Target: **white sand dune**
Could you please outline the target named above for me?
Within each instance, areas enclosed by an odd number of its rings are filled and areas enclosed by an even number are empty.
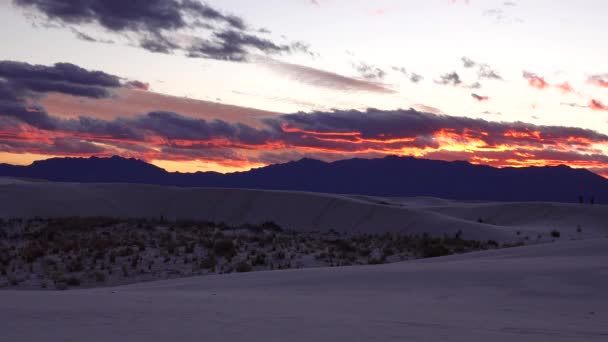
[[[247,273],[163,281],[113,288],[56,292],[0,291],[0,321],[2,325],[2,341],[146,341],[318,341],[520,341],[608,341],[608,238],[538,245],[387,265]]]
[[[330,230],[372,233],[397,232],[412,234],[452,235],[461,230],[465,239],[493,239],[499,241],[522,240],[526,237],[535,242],[539,233],[544,234],[543,240],[549,239],[548,233],[553,229],[561,229],[564,239],[608,235],[608,206],[599,206],[546,203],[464,203],[433,198],[387,199],[364,196],[355,196],[297,192],[230,189],[163,187],[157,186],[125,184],[94,184],[19,182],[0,182],[0,217],[16,217],[103,216],[141,218],[194,219],[237,224],[273,221],[285,228],[299,231]],[[479,223],[477,218],[483,218],[484,223]],[[576,232],[579,225],[583,232]]]

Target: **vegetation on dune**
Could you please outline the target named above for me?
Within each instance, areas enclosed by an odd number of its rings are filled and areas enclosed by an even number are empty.
[[[71,217],[48,219],[14,219],[0,221],[0,287],[63,289],[97,286],[216,273],[244,272],[309,267],[324,267],[387,263],[411,259],[435,257],[500,247],[497,242],[464,240],[460,231],[452,236],[434,237],[427,235],[379,234],[346,234],[332,230],[325,232],[300,232],[286,231],[273,222],[232,226],[222,223],[187,221],[168,222],[163,217],[157,220]]]

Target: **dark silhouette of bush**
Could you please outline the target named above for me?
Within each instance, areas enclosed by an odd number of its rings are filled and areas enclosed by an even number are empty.
[[[368,259],[368,263],[369,265],[373,265],[384,264],[386,261],[386,259],[382,258],[370,258]]]
[[[28,242],[23,248],[21,252],[22,257],[25,261],[29,263],[33,262],[39,258],[43,257],[45,255],[45,251],[43,249],[40,245],[40,244],[33,242]]]
[[[98,271],[94,273],[94,278],[96,282],[105,282],[106,278],[106,274],[100,271]]]
[[[216,241],[213,246],[213,250],[216,255],[224,257],[229,258],[233,257],[236,253],[236,248],[232,240],[226,239],[221,239],[223,240]]]
[[[243,261],[238,263],[235,268],[235,271],[239,273],[251,272],[252,270],[252,266],[248,263]]]
[[[420,253],[423,258],[431,258],[435,257],[446,256],[452,254],[451,251],[442,244],[438,243],[434,243],[436,244],[423,244]]]
[[[212,256],[208,256],[210,257],[205,258],[200,261],[199,266],[204,269],[214,269],[217,264],[217,260]]]
[[[352,253],[356,252],[356,248],[352,246],[352,245],[349,241],[342,239],[338,239],[333,241],[329,241],[329,242],[334,244],[339,252]]]
[[[558,230],[552,230],[550,233],[551,237],[556,238],[560,238],[561,234]]]

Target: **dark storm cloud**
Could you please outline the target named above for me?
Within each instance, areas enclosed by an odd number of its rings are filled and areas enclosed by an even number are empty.
[[[47,19],[61,23],[75,31],[78,38],[90,41],[97,41],[92,37],[74,29],[73,25],[94,24],[110,32],[121,34],[135,33],[138,46],[151,52],[162,53],[171,53],[181,50],[191,57],[195,57],[243,62],[251,51],[272,54],[298,52],[313,54],[305,43],[295,42],[288,44],[278,44],[268,39],[257,36],[258,30],[250,29],[242,18],[234,15],[225,14],[207,4],[193,0],[158,0],[136,1],[114,0],[12,0],[15,5],[25,8],[33,9],[43,14]],[[177,43],[174,34],[184,30],[201,28],[211,35],[211,39],[196,38],[193,45],[183,46]]]
[[[556,144],[560,141],[569,138],[582,138],[598,142],[608,142],[608,136],[594,131],[579,128],[555,126],[540,126],[519,122],[512,123],[500,122],[491,122],[486,120],[430,114],[411,109],[407,110],[385,111],[371,109],[365,112],[355,111],[344,111],[301,113],[284,115],[278,118],[267,119],[263,122],[278,132],[283,127],[289,127],[305,132],[310,136],[314,132],[322,134],[333,133],[337,135],[350,132],[357,132],[360,138],[382,138],[387,139],[401,137],[410,137],[414,138],[431,137],[443,130],[447,130],[459,136],[466,137],[468,133],[492,146],[504,143],[508,144],[516,141],[534,144]],[[577,142],[571,139],[573,144]]]
[[[73,24],[96,23],[110,31],[158,32],[162,30],[174,31],[188,26],[190,17],[222,22],[238,29],[246,29],[244,21],[238,17],[224,14],[205,4],[192,0],[157,0],[135,1],[113,0],[12,0],[17,6],[33,8],[44,14],[50,19]]]
[[[0,61],[0,77],[5,79],[14,80],[36,80],[57,81],[90,86],[117,87],[121,85],[119,77],[105,73],[101,71],[90,71],[70,63],[57,63],[53,66],[33,65],[24,62],[8,61]]]
[[[69,63],[57,63],[53,66],[35,65],[22,62],[10,61],[0,61],[0,115],[15,117],[30,125],[44,129],[55,129],[58,125],[58,119],[48,116],[44,109],[27,105],[27,100],[34,100],[47,93],[60,93],[75,96],[95,98],[104,98],[111,96],[111,90],[125,86],[142,86],[144,82],[136,81],[130,81],[124,84],[119,77],[100,71],[90,71]]]
[[[232,30],[214,32],[212,40],[206,40],[200,39],[188,48],[188,56],[241,62],[246,61],[250,50],[252,48],[262,52],[273,53],[287,52],[292,49],[288,46],[284,45],[280,46],[266,39],[260,38],[254,35],[249,34]]]

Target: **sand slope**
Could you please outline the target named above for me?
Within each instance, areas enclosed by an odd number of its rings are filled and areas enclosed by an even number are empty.
[[[30,183],[23,184],[9,184],[0,186],[0,217],[34,217],[81,216],[142,217],[176,219],[194,219],[237,224],[273,221],[285,228],[302,231],[335,229],[341,231],[350,231],[375,233],[390,232],[400,232],[416,234],[427,232],[435,235],[454,234],[461,229],[467,239],[490,239],[505,240],[511,237],[511,232],[499,227],[489,226],[436,213],[396,206],[376,204],[343,196],[313,193],[228,189],[183,188],[125,184]]]
[[[608,334],[608,239],[539,245],[387,265],[249,273],[164,281],[113,288],[59,292],[30,292],[0,291],[0,320],[3,324],[2,335],[8,341],[206,341],[447,341],[607,341]]]
[[[294,192],[230,189],[183,188],[125,184],[95,184],[14,182],[6,181],[0,182],[0,217],[106,216],[142,218],[193,219],[237,224],[273,221],[288,229],[303,231],[330,229],[371,233],[398,232],[416,234],[428,233],[433,235],[454,234],[460,230],[466,239],[492,239],[500,241],[522,240],[526,237],[535,242],[539,233],[544,234],[543,240],[547,240],[550,230],[558,229],[563,233],[561,239],[608,236],[608,206],[571,204],[543,203],[466,203],[432,198],[388,199],[371,197]],[[576,232],[579,225],[583,232]],[[477,221],[482,217],[484,224]]]

